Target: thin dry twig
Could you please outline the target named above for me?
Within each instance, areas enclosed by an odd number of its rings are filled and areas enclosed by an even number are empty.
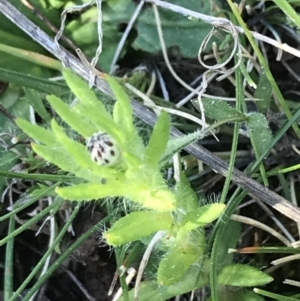
[[[21,0],[21,1],[25,6],[31,10],[33,14],[34,14],[40,19],[56,34],[58,33],[58,28],[53,25],[37,8],[33,6],[33,5],[30,1],[26,0]],[[63,40],[73,49],[76,50],[74,49],[78,48],[69,38],[64,35],[62,35],[61,38]]]
[[[22,14],[10,3],[6,0],[0,0],[0,12],[3,14],[21,29],[52,54],[61,60],[61,54],[68,64],[69,68],[80,76],[88,81],[90,78],[90,70],[69,52],[62,48],[58,52],[54,41],[44,32]],[[231,178],[233,182],[274,208],[276,210],[293,220],[300,223],[300,209],[296,206],[292,204],[282,197],[243,173],[237,169],[233,169],[232,177]],[[197,143],[193,143],[184,149],[210,167],[217,173],[227,176],[228,164]],[[146,123],[153,126],[156,122],[157,116],[152,112],[146,108],[139,102],[131,100],[134,115],[141,119]],[[110,97],[114,97],[108,85],[103,78],[97,76],[95,83],[96,88]],[[183,137],[183,133],[173,127],[170,134],[174,137]]]

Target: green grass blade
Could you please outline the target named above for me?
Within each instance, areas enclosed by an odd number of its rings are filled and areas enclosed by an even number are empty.
[[[0,69],[0,80],[16,84],[42,92],[52,94],[58,95],[62,95],[68,92],[69,92],[69,90],[67,86],[63,83],[55,82],[45,79],[36,77],[22,73],[14,71],[1,68]]]
[[[7,53],[16,57],[18,57],[30,62],[32,62],[38,65],[49,68],[51,69],[60,71],[62,67],[62,65],[60,61],[35,52],[30,51],[13,47],[2,44],[0,44],[0,51]]]
[[[31,205],[38,200],[45,196],[50,194],[52,190],[54,193],[54,188],[59,184],[56,184],[41,190],[37,193],[38,194],[32,193],[28,196],[28,195],[18,200],[16,204],[14,204],[13,210],[4,215],[0,217],[0,222],[2,222],[7,219],[30,206]],[[17,203],[20,203],[26,200],[26,202],[25,204],[21,206],[17,206]]]
[[[11,239],[23,232],[23,231],[27,229],[32,225],[38,222],[39,219],[48,213],[58,205],[55,201],[54,203],[44,209],[35,216],[28,221],[26,222],[20,227],[15,230],[7,236],[4,238],[0,240],[0,246],[4,245],[6,243]]]
[[[20,293],[24,290],[29,283],[38,272],[40,270],[44,263],[51,254],[56,247],[60,242],[65,233],[68,231],[69,227],[72,223],[80,208],[80,204],[77,204],[69,218],[62,229],[57,236],[54,241],[52,245],[48,248],[46,252],[40,260],[35,266],[34,268],[24,281],[22,283],[19,288],[15,291],[11,298],[5,300],[13,301],[18,297]]]
[[[100,228],[108,221],[113,217],[109,215],[106,217],[91,228],[73,243],[68,249],[68,250],[63,253],[49,268],[46,274],[45,274],[37,281],[34,284],[23,299],[21,300],[24,301],[29,301],[29,300],[32,296],[43,284],[52,274],[70,255],[75,250],[88,238],[96,231]],[[8,301],[12,301],[14,300],[10,300]]]
[[[14,267],[13,263],[14,253],[14,237],[7,242],[5,254],[4,278],[4,300],[8,300],[12,295],[13,291],[13,285],[14,273],[13,275]],[[8,232],[8,236],[12,236],[11,235],[15,229],[15,217],[11,216],[9,221]]]
[[[60,182],[68,181],[76,179],[75,178],[75,176],[65,175],[57,175],[45,174],[23,173],[19,173],[7,171],[0,170],[0,176],[11,178],[23,179],[39,181],[43,181]]]
[[[299,15],[289,3],[285,0],[273,0],[273,1],[286,15],[299,29],[300,27],[300,19]]]
[[[235,164],[236,154],[238,143],[238,133],[239,127],[238,123],[235,123],[234,128],[230,159],[229,166],[227,174],[220,199],[220,203],[225,203],[227,195],[229,190],[233,169]],[[210,280],[212,299],[214,301],[218,301],[218,294],[217,275],[217,271],[219,264],[219,258],[217,257],[217,253],[218,247],[216,247],[221,241],[222,236],[217,236],[214,242],[211,254]],[[236,112],[240,112],[244,100],[243,77],[238,67],[235,71],[236,79],[236,106],[235,108]],[[235,57],[235,62],[238,62],[238,57]],[[223,228],[219,229],[219,231],[224,229],[225,225],[223,225]],[[223,217],[224,213],[219,219],[220,221]],[[220,239],[218,242],[217,238]]]

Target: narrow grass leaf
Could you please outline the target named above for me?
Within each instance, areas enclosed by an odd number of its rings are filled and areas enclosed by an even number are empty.
[[[153,211],[141,211],[137,212],[133,212],[123,217],[116,221],[110,229],[103,234],[103,235],[106,240],[110,245],[117,246],[130,242],[138,240],[144,237],[161,230],[169,230],[172,225],[172,217],[170,213],[161,213]]]
[[[64,83],[54,82],[43,78],[35,77],[34,76],[6,69],[0,68],[0,80],[6,81],[12,83],[13,83],[29,88],[42,92],[52,94],[52,93],[56,95],[65,95],[69,90],[69,89]]]
[[[249,287],[268,284],[273,281],[273,278],[267,274],[255,268],[245,264],[233,264],[224,267],[220,273],[218,277],[218,284],[234,286]]]
[[[298,14],[289,2],[293,3],[291,2],[293,1],[279,0],[274,0],[274,2],[277,6],[277,7],[281,9],[292,22],[299,28],[300,26],[300,18]],[[295,3],[297,6],[296,0]]]
[[[268,64],[249,30],[247,26],[242,18],[238,9],[231,0],[227,0],[227,1],[233,12],[236,18],[240,24],[252,47],[255,52],[260,63],[264,70],[272,88],[273,92],[277,99],[283,111],[287,116],[288,120],[292,119],[292,114],[285,99],[284,98],[269,68]],[[297,123],[293,123],[292,126],[299,140],[300,138],[300,130]],[[284,0],[276,0],[279,4],[281,1],[283,5],[288,3]],[[293,17],[297,16],[294,20],[298,21],[299,17],[294,12]]]
[[[168,115],[166,112],[162,112],[158,118],[156,125],[155,125],[149,142],[145,150],[144,156],[145,162],[151,166],[156,167],[161,157],[167,146],[167,145],[169,138],[170,124],[170,120]]]
[[[32,62],[38,65],[46,67],[52,69],[60,71],[62,67],[62,65],[60,61],[35,52],[22,49],[2,44],[0,44],[0,50],[9,54],[27,61]]]

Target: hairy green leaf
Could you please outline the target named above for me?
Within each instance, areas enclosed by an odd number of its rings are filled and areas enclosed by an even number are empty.
[[[170,124],[170,120],[168,115],[166,112],[162,112],[158,118],[156,125],[155,125],[149,142],[145,150],[144,157],[145,163],[151,166],[156,167],[162,155],[166,148],[169,138]]]
[[[121,245],[130,242],[138,240],[155,232],[162,230],[170,230],[172,223],[172,217],[170,213],[161,213],[153,211],[142,211],[138,212],[133,212],[121,218],[113,224],[111,228],[103,234],[104,237],[109,244],[115,246]]]
[[[176,184],[174,193],[175,193],[178,204],[178,206],[184,210],[185,212],[189,212],[194,210],[198,208],[198,200],[197,196],[195,192],[192,188],[184,172],[180,172],[180,181]]]
[[[259,76],[259,80],[254,95],[255,98],[261,99],[261,101],[257,101],[256,104],[260,111],[260,112],[265,113],[268,108],[270,104],[272,93],[272,88],[268,79],[265,72],[264,72],[263,68],[260,69],[262,69]]]
[[[129,153],[133,154],[139,157],[144,150],[144,145],[143,141],[139,135],[134,125],[132,108],[130,102],[129,96],[127,95],[125,91],[119,83],[111,77],[107,76],[105,79],[108,83],[112,91],[116,98],[116,102],[114,106],[113,113],[113,118],[119,129],[121,130],[124,150],[126,149]]]
[[[70,106],[65,103],[59,98],[53,95],[49,95],[51,96],[47,96],[47,99],[57,114],[72,128],[85,138],[87,138],[91,136],[96,132],[97,132],[97,128],[94,126],[86,119],[76,111],[71,109]]]
[[[199,139],[202,139],[203,137],[202,133],[199,131],[178,138],[174,138],[168,141],[167,147],[163,155],[159,164],[160,167],[162,167],[169,162],[170,159],[178,152],[185,147]]]
[[[257,157],[264,153],[269,147],[273,139],[272,134],[268,126],[268,123],[264,115],[260,113],[251,113],[248,117],[248,121],[247,126],[249,130],[250,135],[253,148],[255,153]]]
[[[174,195],[169,189],[168,191],[167,186],[164,190],[163,187],[155,186],[153,189],[149,183],[145,183],[138,178],[134,183],[130,182],[130,189],[127,185],[128,189],[125,195],[136,202],[140,203],[146,208],[153,209],[159,211],[171,211],[175,209],[176,204],[176,200]]]
[[[76,113],[86,117],[92,124],[93,127],[97,128],[97,132],[99,131],[104,132],[112,136],[117,142],[119,146],[123,149],[123,146],[124,142],[123,142],[121,129],[119,129],[113,121],[113,120],[105,118],[100,116],[95,108],[91,107],[87,107],[87,106],[81,103],[78,103],[74,108],[74,109]]]
[[[235,286],[248,287],[262,285],[264,285],[273,281],[273,278],[267,274],[255,268],[245,264],[233,264],[224,267],[220,273],[218,277],[218,284]]]
[[[50,147],[41,145],[33,144],[32,147],[35,152],[40,156],[44,158],[45,160],[54,164],[63,170],[71,173],[75,175],[80,178],[85,179],[92,182],[96,182],[100,181],[99,177],[95,175],[88,170],[80,167],[76,162],[69,154],[66,150],[59,145],[53,145]]]
[[[157,279],[158,283],[165,286],[170,285],[180,280],[190,267],[199,257],[199,253],[197,248],[190,246],[184,248],[178,247],[173,248],[162,260],[159,265]]]
[[[201,288],[209,283],[207,276],[207,271],[201,269],[199,277],[199,267],[192,267],[184,276],[180,281],[169,286],[165,286],[161,285],[155,281],[143,281],[139,289],[139,301],[150,301],[148,300],[162,301],[167,300],[178,295],[182,295],[191,291],[197,288]],[[129,293],[129,300],[133,300],[134,288]],[[118,301],[124,301],[127,299],[122,296]]]
[[[206,98],[202,98],[203,105],[205,110],[205,115],[209,118],[215,120],[219,120],[217,121],[236,119],[234,120],[239,119],[243,121],[247,120],[247,117],[242,113],[238,111],[225,102],[221,100],[210,99]],[[192,100],[192,104],[199,110],[200,110],[198,101],[199,100],[196,99]]]
[[[55,135],[59,143],[64,147],[66,151],[74,160],[81,167],[85,169],[93,169],[95,162],[92,161],[89,154],[84,145],[71,139],[67,136],[62,128],[58,125],[54,119],[53,119],[51,123],[53,132]]]
[[[202,206],[197,209],[187,213],[185,217],[183,218],[182,223],[182,227],[188,232],[197,228],[205,225],[217,219],[224,210],[226,204],[222,204],[216,203],[214,204],[210,204]]]
[[[129,97],[125,92],[124,90],[116,80],[109,76],[106,76],[105,79],[109,85],[113,93],[116,98],[116,104],[115,102],[114,108],[113,117],[116,124],[124,131],[125,135],[131,135],[135,130],[133,123],[132,110]]]
[[[57,194],[63,198],[72,201],[88,201],[95,200],[107,197],[116,197],[124,195],[127,187],[123,185],[121,181],[113,180],[111,179],[107,180],[106,184],[101,184],[99,179],[99,183],[86,183],[80,184],[70,187],[58,187],[56,190]]]
[[[97,98],[95,94],[85,81],[71,72],[70,70],[66,69],[63,72],[64,77],[68,85],[71,90],[80,101],[83,105],[92,110],[97,114],[99,119],[104,119],[110,121],[112,121],[112,117],[111,115],[106,109],[102,102]]]
[[[56,141],[55,137],[52,132],[37,125],[31,123],[25,120],[18,118],[17,117],[16,122],[16,123],[27,135],[33,139],[38,141],[46,145],[52,146],[57,144]]]

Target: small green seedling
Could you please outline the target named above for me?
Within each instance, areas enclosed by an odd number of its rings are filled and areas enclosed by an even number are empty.
[[[199,202],[197,197],[183,173],[175,187],[171,188],[162,176],[161,169],[176,152],[201,136],[198,132],[176,139],[170,139],[170,119],[167,113],[163,112],[159,115],[148,143],[145,145],[134,124],[133,116],[129,98],[120,85],[108,75],[105,79],[110,86],[116,98],[112,114],[106,110],[104,105],[84,81],[66,69],[63,74],[66,81],[71,90],[79,101],[74,107],[70,107],[62,100],[53,95],[46,97],[56,114],[86,141],[86,145],[69,137],[64,129],[54,118],[46,129],[42,127],[21,119],[16,120],[18,126],[35,141],[32,145],[33,150],[47,161],[57,166],[62,170],[77,177],[76,182],[56,188],[56,193],[62,198],[72,201],[88,201],[99,200],[109,197],[124,197],[139,205],[139,210],[129,213],[115,222],[103,235],[107,242],[113,246],[118,246],[146,238],[160,231],[168,234],[162,238],[156,248],[165,254],[157,269],[157,283],[161,286],[169,286],[170,290],[166,294],[162,293],[154,300],[161,300],[196,288],[194,278],[187,282],[186,278],[193,273],[203,254],[206,242],[203,228],[221,215],[225,209],[225,204],[211,204],[199,207]],[[182,282],[189,285],[176,286],[172,289],[172,285]],[[201,285],[206,285],[203,280]]]

